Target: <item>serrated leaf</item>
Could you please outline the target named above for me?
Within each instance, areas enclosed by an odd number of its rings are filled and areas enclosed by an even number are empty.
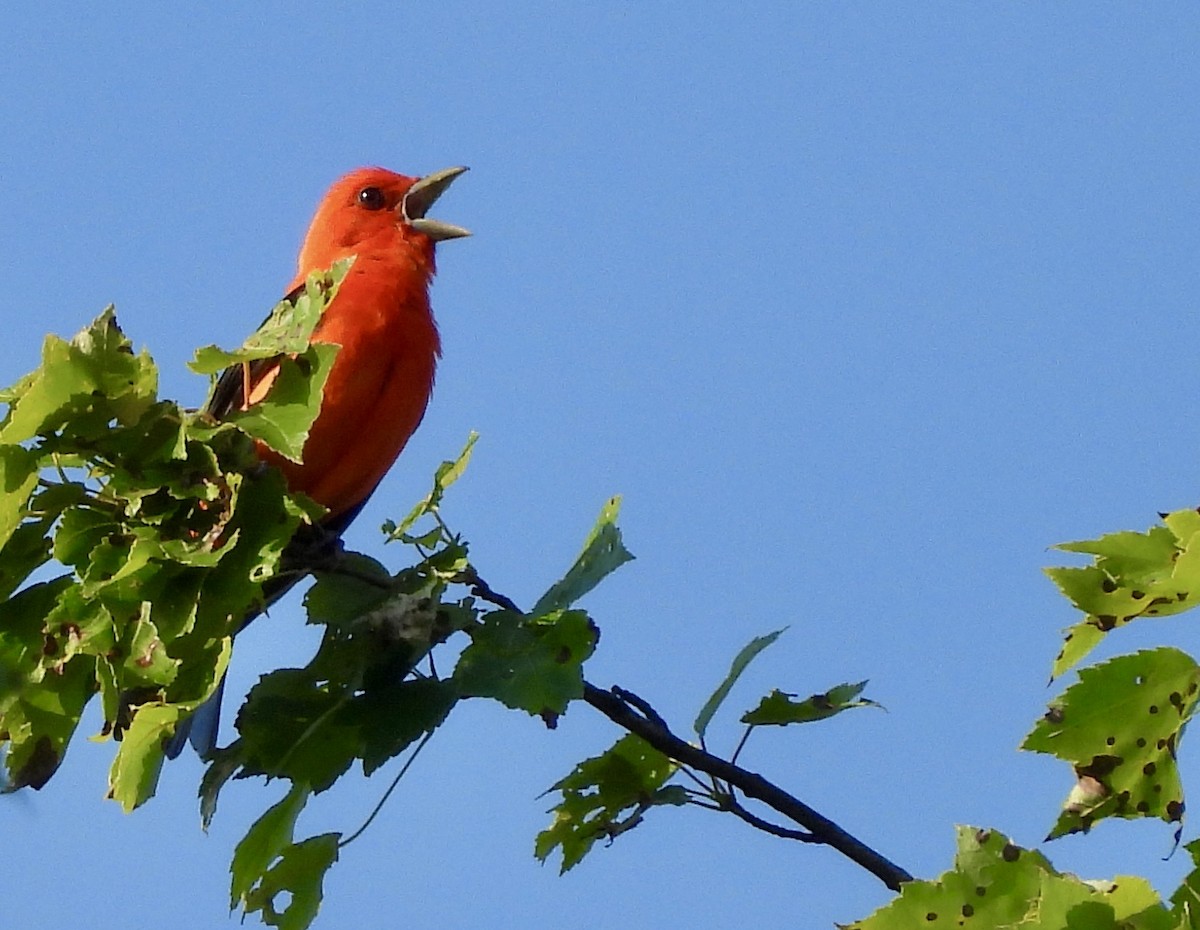
[[[539,833],[535,845],[535,856],[543,863],[557,848],[562,851],[560,874],[570,870],[587,854],[598,839],[611,840],[638,825],[648,808],[665,804],[678,806],[687,803],[687,796],[680,787],[663,787],[678,767],[671,760],[638,736],[629,733],[604,753],[586,760],[549,790],[561,792],[563,800],[549,811],[555,815],[551,826]]]
[[[261,677],[236,717],[245,772],[286,778],[311,785],[314,791],[319,792],[329,787],[360,755],[360,737],[356,729],[342,724],[351,697],[335,686],[318,686],[308,669],[279,669]]]
[[[1026,926],[1069,929],[1085,927],[1089,930],[1176,930],[1177,924],[1152,887],[1145,879],[1133,876],[1118,876],[1112,881],[1082,881],[1075,875],[1044,873],[1039,893]]]
[[[1047,574],[1070,601],[1088,617],[1069,631],[1069,639],[1056,658],[1052,677],[1060,674],[1082,659],[1107,633],[1139,618],[1165,616],[1189,610],[1200,598],[1200,516],[1193,511],[1180,511],[1164,516],[1164,523],[1143,533],[1123,532],[1106,535],[1099,539],[1061,544],[1060,550],[1093,555],[1092,566],[1049,568]]]
[[[864,681],[855,684],[843,683],[822,694],[816,694],[797,702],[794,695],[775,690],[761,700],[758,706],[742,716],[741,722],[750,725],[785,725],[822,720],[852,708],[870,706],[879,708],[878,702],[858,698],[868,682]]]
[[[694,730],[700,738],[704,739],[708,725],[736,682],[755,657],[774,642],[787,628],[785,627],[766,635],[754,638],[740,651],[733,661],[729,672],[703,706],[693,725]]]
[[[1039,852],[1020,848],[998,832],[958,827],[958,847],[954,868],[933,881],[905,882],[898,897],[865,920],[847,925],[837,925],[844,930],[910,930],[915,927],[1039,928],[1049,930],[1177,930],[1178,924],[1146,880],[1122,875],[1111,881],[1085,881],[1074,875],[1057,872]]]
[[[48,336],[44,342],[41,367],[21,382],[19,395],[12,400],[8,416],[0,433],[0,444],[15,445],[57,428],[73,415],[84,419],[91,416],[91,429],[102,432],[113,418],[123,423],[134,423],[155,400],[157,376],[153,362],[145,352],[135,355],[116,323],[111,306],[69,343],[56,336]]]
[[[568,608],[596,586],[606,576],[635,557],[623,545],[620,531],[616,524],[621,502],[619,495],[606,502],[578,557],[566,574],[541,597],[532,610],[535,615]]]
[[[592,653],[596,640],[596,631],[587,615],[579,611],[556,611],[545,616],[529,617],[505,611],[494,611],[486,615],[482,624],[469,629],[472,641],[461,654],[452,679],[463,697],[491,697],[511,708],[542,716],[562,714],[569,702],[583,696],[582,664]]]
[[[294,359],[285,357],[279,360],[278,373],[266,397],[245,410],[237,410],[225,419],[291,461],[300,463],[305,442],[320,410],[323,391],[339,347],[332,344],[315,344]]]
[[[1051,673],[1051,680],[1056,679],[1078,663],[1096,647],[1106,634],[1092,622],[1091,617],[1068,628],[1065,632],[1063,645],[1053,663]]]
[[[252,888],[259,883],[270,866],[292,842],[295,824],[310,795],[309,789],[304,784],[293,784],[285,797],[261,816],[237,845],[231,865],[231,909],[245,902]]]
[[[228,367],[283,355],[296,355],[302,353],[309,347],[312,334],[327,306],[332,302],[354,259],[339,260],[327,271],[315,272],[309,275],[303,291],[293,299],[284,299],[275,306],[265,321],[246,341],[241,348],[231,351],[222,350],[215,346],[208,346],[198,350],[188,367],[198,374],[216,375]]]
[[[1172,904],[1176,911],[1181,912],[1187,911],[1200,918],[1200,838],[1184,845],[1192,860],[1193,868],[1183,880],[1171,897]]]
[[[355,699],[348,711],[344,722],[357,727],[362,735],[362,761],[364,774],[368,776],[412,744],[442,724],[457,701],[457,690],[448,682],[426,678],[403,681],[369,691]]]
[[[1081,670],[1078,682],[1067,689],[1024,741],[1022,749],[1051,754],[1072,764],[1077,780],[1050,837],[1088,830],[1097,820],[1114,816],[1124,818],[1156,817],[1176,824],[1183,818],[1184,800],[1175,759],[1177,739],[1193,714],[1200,689],[1200,666],[1180,650],[1162,648],[1116,658],[1097,666]]]
[[[936,926],[977,926],[983,928],[1005,928],[1018,926],[1036,905],[1044,874],[1055,874],[1050,865],[1040,853],[1018,847],[1000,833],[959,826],[955,867],[934,881],[912,881],[903,885],[899,896],[863,921],[838,926],[845,930],[912,930],[917,927]]]

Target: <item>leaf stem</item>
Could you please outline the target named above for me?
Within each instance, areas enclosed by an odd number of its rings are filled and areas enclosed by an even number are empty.
[[[433,735],[433,730],[426,733],[404,764],[400,771],[386,790],[374,808],[361,826],[348,838],[338,843],[339,850],[344,848],[358,838],[370,825],[382,809],[393,792],[416,759],[418,755]]]

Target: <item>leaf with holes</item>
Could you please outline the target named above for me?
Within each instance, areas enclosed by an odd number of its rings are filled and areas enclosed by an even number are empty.
[[[521,709],[549,720],[565,711],[567,704],[583,695],[582,665],[594,649],[598,633],[588,616],[580,611],[556,611],[544,616],[531,617],[500,610],[486,614],[483,623],[468,629],[472,642],[461,652],[452,680],[463,697],[491,697],[514,709]]]
[[[1123,875],[1112,881],[1085,881],[1073,875],[1058,873],[1039,852],[1020,848],[999,832],[959,827],[954,868],[933,881],[905,882],[898,897],[865,920],[841,926],[841,930],[911,930],[915,927],[940,926],[992,928],[1033,927],[1055,930],[1086,927],[1091,930],[1176,930],[1178,923],[1145,880]]]
[[[1070,629],[1052,668],[1052,677],[1057,677],[1078,662],[1109,632],[1139,618],[1171,615],[1190,609],[1200,593],[1200,515],[1192,509],[1166,514],[1162,524],[1142,533],[1128,531],[1106,535],[1099,539],[1060,544],[1058,550],[1092,555],[1094,564],[1080,567],[1059,567],[1047,569],[1047,574],[1070,601],[1088,617]]]
[[[648,808],[665,804],[679,806],[688,802],[682,787],[665,785],[678,766],[635,734],[628,734],[600,756],[585,760],[549,790],[562,792],[562,801],[550,810],[554,815],[553,824],[537,836],[534,855],[543,863],[555,849],[562,849],[561,873],[568,871],[586,855],[597,840],[611,840],[638,825]]]
[[[263,921],[266,925],[287,930],[306,930],[316,918],[323,896],[323,878],[338,856],[340,833],[325,833],[285,847],[280,851],[279,860],[266,871],[257,885],[248,892],[245,901],[245,914],[261,911]],[[279,903],[286,899],[281,911]]]
[[[1175,758],[1177,740],[1194,711],[1200,689],[1200,665],[1179,650],[1166,647],[1117,658],[1080,672],[1079,681],[1057,699],[1021,745],[1023,749],[1051,754],[1073,765],[1077,781],[1049,838],[1088,829],[1098,820],[1108,817],[1134,818],[1155,817],[1174,824],[1183,820],[1184,800]]]
[[[1001,833],[960,826],[954,868],[932,881],[915,881],[904,884],[899,896],[865,920],[844,926],[842,930],[911,930],[915,927],[948,926],[1008,927],[1020,924],[1035,906],[1043,876],[1054,872],[1049,863],[1040,853],[1016,847]]]
[[[311,792],[303,784],[294,784],[284,798],[265,812],[252,826],[246,835],[237,845],[231,866],[231,909],[245,902],[250,892],[261,880],[271,865],[292,842],[296,820],[306,804]]]

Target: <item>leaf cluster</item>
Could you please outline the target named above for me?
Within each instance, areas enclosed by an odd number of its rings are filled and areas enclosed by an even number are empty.
[[[110,775],[110,794],[130,810],[152,796],[162,758],[161,743],[180,718],[213,692],[227,663],[232,633],[260,599],[262,584],[279,573],[283,548],[300,522],[312,520],[317,508],[288,494],[278,473],[258,466],[253,441],[271,441],[251,423],[221,423],[157,397],[157,371],[148,353],[134,351],[110,307],[73,339],[46,338],[39,368],[0,394],[7,407],[0,429],[0,723],[10,788],[43,786],[59,767],[85,707],[98,694],[107,735],[121,741]],[[297,392],[280,383],[260,405],[266,413],[287,409],[294,441],[301,443],[320,405],[320,386]],[[273,313],[310,333],[346,271],[343,267],[307,283],[303,318],[288,301]],[[265,344],[243,354],[247,360],[268,357],[279,350]],[[307,361],[321,368],[319,353]]]

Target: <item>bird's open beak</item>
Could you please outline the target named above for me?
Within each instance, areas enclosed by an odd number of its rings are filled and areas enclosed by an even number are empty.
[[[426,235],[435,242],[472,235],[470,231],[464,228],[427,217],[426,213],[457,177],[469,169],[459,166],[438,171],[417,180],[404,196],[401,205],[402,218],[410,227]]]

